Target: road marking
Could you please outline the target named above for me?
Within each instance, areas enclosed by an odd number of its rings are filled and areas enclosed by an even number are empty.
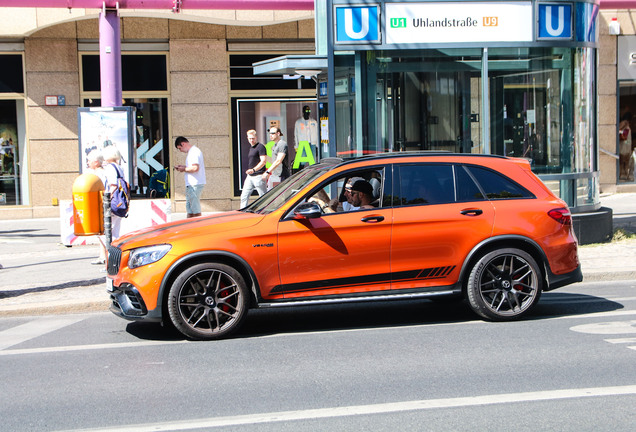
[[[553,318],[549,317],[542,317],[542,319],[553,319],[557,320],[566,319],[596,318],[611,317],[615,316],[636,315],[636,310],[615,310],[617,311],[601,312],[585,314],[575,314],[564,316],[558,316]]]
[[[468,397],[435,399],[365,405],[276,412],[245,415],[207,418],[195,420],[178,421],[170,423],[152,423],[93,429],[82,429],[82,431],[95,431],[106,432],[115,431],[142,432],[175,431],[244,425],[272,423],[363,415],[370,415],[435,409],[454,408],[500,404],[508,404],[525,402],[628,395],[636,395],[636,385],[623,386],[557,390],[507,394],[487,395]]]
[[[178,341],[146,341],[138,342],[116,343],[85,345],[64,346],[26,349],[17,349],[0,351],[0,356],[51,353],[64,352],[81,351],[94,350],[127,348],[162,345],[177,344],[190,343],[186,340],[180,340]]]
[[[614,298],[610,297],[594,297],[586,298],[587,296],[580,298],[569,298],[565,296],[554,296],[549,298],[542,298],[540,303],[549,304],[563,303],[567,304],[584,303],[596,303],[604,301],[623,302],[636,300],[636,297],[618,297]]]
[[[575,326],[570,328],[570,330],[581,333],[596,334],[625,334],[636,333],[636,320],[629,321],[620,321],[608,322],[594,323]]]
[[[62,328],[76,323],[87,318],[83,316],[66,316],[64,317],[50,317],[38,319],[0,332],[0,350],[2,350],[48,333],[58,330]]]
[[[636,343],[636,338],[615,338],[613,339],[605,339],[605,341],[614,344],[632,343]]]

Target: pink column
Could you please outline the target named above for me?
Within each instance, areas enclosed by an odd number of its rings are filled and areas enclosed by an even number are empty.
[[[122,83],[121,60],[120,21],[117,11],[113,9],[107,9],[99,14],[99,34],[100,68],[101,90],[101,107],[113,107],[122,106]]]

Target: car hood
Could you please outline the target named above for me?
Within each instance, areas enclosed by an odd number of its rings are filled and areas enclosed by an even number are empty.
[[[225,232],[243,229],[250,227],[258,223],[263,219],[263,215],[246,212],[234,211],[230,211],[215,214],[208,216],[186,219],[162,224],[132,232],[121,237],[113,242],[113,244],[123,250],[152,245],[161,244],[169,244],[190,237],[196,237],[213,234],[217,232]]]

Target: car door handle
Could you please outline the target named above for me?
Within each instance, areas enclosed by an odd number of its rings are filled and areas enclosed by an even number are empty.
[[[384,216],[378,215],[373,215],[371,216],[364,217],[360,220],[363,222],[372,223],[382,222],[384,220]]]
[[[470,209],[467,209],[461,210],[461,214],[464,215],[470,215],[474,216],[481,215],[483,212],[483,210],[474,208]]]

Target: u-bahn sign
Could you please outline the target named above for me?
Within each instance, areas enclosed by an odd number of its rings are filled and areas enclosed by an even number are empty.
[[[477,3],[469,2],[451,2],[449,3],[386,3],[386,44],[442,43],[457,43],[469,41],[490,42],[526,42],[533,41],[532,2],[512,2],[508,3],[494,2]]]

